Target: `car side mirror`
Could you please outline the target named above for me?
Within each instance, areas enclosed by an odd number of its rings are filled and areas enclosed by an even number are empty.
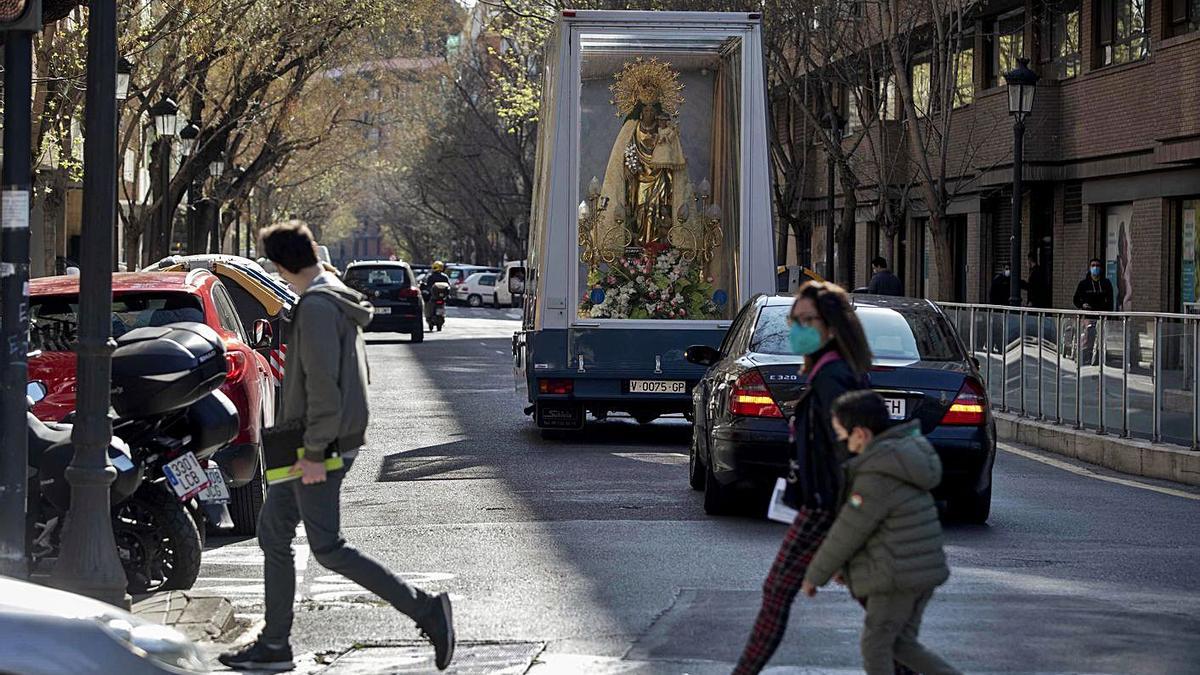
[[[26,393],[27,397],[31,403],[36,404],[45,398],[48,392],[47,386],[43,382],[35,380],[27,383]]]
[[[970,360],[974,365],[977,370],[981,369],[982,367],[981,363],[978,357],[974,356],[970,356]]]
[[[524,292],[524,279],[513,275],[508,278],[508,288],[509,292],[519,294]]]
[[[273,337],[273,330],[269,320],[260,318],[255,321],[253,327],[253,348],[270,348]]]
[[[688,362],[706,367],[710,367],[720,360],[720,354],[718,350],[706,345],[694,345],[689,347],[685,351],[685,358]]]

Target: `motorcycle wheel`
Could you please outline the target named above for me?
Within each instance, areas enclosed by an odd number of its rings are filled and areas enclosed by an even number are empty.
[[[113,529],[119,554],[127,579],[127,591],[134,595],[167,590],[191,588],[199,574],[202,546],[199,532],[194,521],[184,506],[160,484],[145,484],[131,497],[114,508]]]

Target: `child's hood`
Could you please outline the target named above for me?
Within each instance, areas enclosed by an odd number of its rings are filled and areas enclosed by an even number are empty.
[[[942,466],[937,453],[921,433],[919,422],[914,421],[893,427],[875,438],[863,453],[850,461],[850,470],[856,474],[871,473],[886,475],[910,484],[922,490],[930,490],[940,483],[942,475]]]

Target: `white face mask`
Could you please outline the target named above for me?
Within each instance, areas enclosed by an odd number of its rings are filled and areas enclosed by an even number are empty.
[[[1003,275],[1006,277],[1010,277],[1011,273],[1010,270],[1004,270]]]

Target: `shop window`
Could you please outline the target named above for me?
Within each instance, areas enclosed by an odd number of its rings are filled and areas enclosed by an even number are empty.
[[[1019,58],[1026,55],[1024,34],[1025,16],[1024,10],[1017,10],[1001,16],[992,21],[988,39],[990,50],[989,76],[988,80],[991,87],[1001,86],[1005,84],[1004,75],[1017,67]]]
[[[1132,299],[1136,290],[1132,272],[1134,268],[1132,259],[1133,253],[1131,241],[1133,210],[1132,204],[1127,203],[1107,206],[1103,209],[1103,243],[1105,254],[1105,273],[1114,286],[1114,310],[1119,311],[1132,311]]]
[[[1165,32],[1167,36],[1177,36],[1200,29],[1200,0],[1166,0],[1166,28]]]
[[[1044,7],[1044,11],[1040,26],[1041,32],[1041,61],[1045,76],[1059,80],[1075,77],[1079,72],[1081,61],[1080,38],[1080,6],[1078,0],[1064,0],[1060,2],[1050,0]]]
[[[1197,243],[1197,219],[1200,214],[1200,198],[1179,200],[1177,212],[1180,236],[1179,285],[1180,308],[1188,312],[1195,312],[1200,304],[1200,276],[1198,268]]]
[[[1124,64],[1140,60],[1146,57],[1149,51],[1149,34],[1146,20],[1147,12],[1146,0],[1097,0],[1097,31],[1098,59],[1101,66]]]

